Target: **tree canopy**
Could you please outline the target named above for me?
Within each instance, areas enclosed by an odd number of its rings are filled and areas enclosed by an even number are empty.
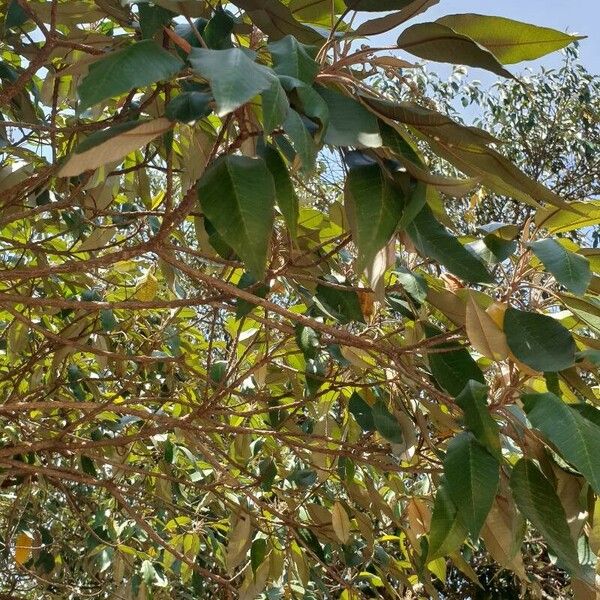
[[[600,359],[600,251],[588,241],[600,219],[597,178],[599,111],[592,99],[600,86],[571,69],[569,104],[553,104],[547,89],[518,77],[513,65],[569,47],[578,37],[496,16],[450,14],[434,22],[410,23],[439,0],[234,0],[223,5],[207,0],[7,1],[3,6],[0,66],[0,396],[0,591],[26,598],[208,598],[277,599],[448,598],[456,573],[488,593],[477,559],[482,553],[513,578],[523,595],[593,599],[600,541],[600,399],[597,378]],[[507,79],[504,110],[490,99],[486,129],[464,124],[438,96],[428,99],[418,78],[420,59],[481,68]],[[395,31],[392,49],[378,46],[377,35]]]

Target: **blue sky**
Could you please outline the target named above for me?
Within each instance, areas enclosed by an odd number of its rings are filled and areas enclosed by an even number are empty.
[[[587,35],[588,39],[580,41],[581,60],[589,71],[600,74],[600,33],[597,28],[600,23],[600,0],[440,0],[439,4],[430,9],[414,21],[434,20],[439,17],[448,14],[473,12],[483,14],[503,16],[572,33]],[[556,65],[558,60],[550,55],[537,62],[549,67]],[[512,72],[518,72],[520,65],[516,65]],[[395,39],[395,35],[389,38],[390,43]]]

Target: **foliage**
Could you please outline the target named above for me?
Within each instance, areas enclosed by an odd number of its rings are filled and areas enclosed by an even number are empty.
[[[236,0],[224,8],[197,0],[28,2],[10,0],[3,10],[0,106],[3,118],[0,233],[1,377],[0,513],[3,590],[27,598],[283,598],[444,597],[458,575],[500,591],[512,577],[527,594],[559,593],[568,577],[578,598],[594,597],[600,468],[596,458],[600,427],[596,381],[600,330],[596,249],[579,247],[585,230],[600,223],[599,203],[518,168],[494,132],[464,125],[425,101],[417,86],[396,99],[372,77],[384,71],[398,85],[413,66],[402,57],[383,55],[360,39],[399,27],[436,0]],[[501,40],[496,18],[454,15],[435,23],[405,26],[398,39],[399,50],[444,62],[459,61],[512,77],[506,66],[566,46],[576,38],[504,19]],[[489,194],[526,208],[526,221],[480,223],[478,231],[465,231],[455,200]],[[492,584],[485,568],[493,561],[511,573]],[[334,151],[344,157],[341,171],[333,175],[326,163]],[[549,575],[541,582],[535,552]]]

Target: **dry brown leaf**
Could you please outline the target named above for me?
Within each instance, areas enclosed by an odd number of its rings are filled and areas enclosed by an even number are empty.
[[[137,126],[80,153],[74,152],[60,170],[58,174],[59,177],[73,177],[90,170],[94,170],[110,162],[120,160],[128,154],[146,145],[155,138],[169,130],[172,126],[172,122],[165,118],[161,118],[144,122]]]
[[[331,518],[333,529],[337,537],[343,544],[347,543],[350,537],[350,533],[351,527],[350,520],[344,508],[340,502],[335,502],[332,508],[332,513]]]
[[[497,361],[506,359],[509,354],[509,350],[504,332],[500,328],[489,314],[477,304],[472,295],[468,296],[466,310],[466,329],[469,339],[477,351],[484,356]]]

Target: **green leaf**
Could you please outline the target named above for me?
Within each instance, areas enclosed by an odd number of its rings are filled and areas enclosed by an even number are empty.
[[[307,359],[305,372],[306,386],[309,396],[314,396],[323,385],[325,381],[327,373],[326,370],[326,363],[319,357]]]
[[[314,88],[297,79],[283,75],[278,77],[282,85],[289,95],[292,103],[297,111],[310,119],[311,125],[315,124],[318,128],[318,133],[314,135],[319,141],[327,129],[329,124],[330,115],[328,106],[321,96],[316,92]]]
[[[486,283],[494,281],[482,262],[472,254],[452,235],[446,229],[443,225],[436,220],[430,208],[426,205],[407,227],[406,231],[419,252],[426,257],[431,258],[444,266],[455,275],[469,282],[482,282]]]
[[[83,472],[93,477],[97,477],[97,473],[94,462],[90,457],[83,455],[80,457],[81,467]]]
[[[20,4],[18,0],[9,0],[8,4],[6,5],[4,23],[4,29],[7,30],[15,27],[19,27],[25,23],[26,23],[29,18],[27,14]]]
[[[139,15],[140,28],[144,39],[150,39],[166,25],[168,25],[177,15],[171,11],[159,6],[149,4],[144,2],[137,3]]]
[[[349,9],[359,11],[380,12],[397,10],[401,9],[410,4],[414,0],[345,0],[345,4]]]
[[[512,162],[492,148],[479,146],[465,142],[455,142],[431,136],[427,141],[434,152],[451,163],[464,173],[470,176],[478,178],[480,183],[488,187],[498,195],[505,195],[529,204],[535,208],[539,208],[539,201],[543,201],[567,211],[569,206],[559,195],[525,174]]]
[[[273,210],[275,199],[275,186],[270,172],[263,159],[234,155],[220,157],[212,166],[207,169],[198,185],[198,195],[203,212],[225,242],[229,244],[247,265],[249,270],[257,279],[262,280],[266,269],[267,255],[273,224]]]
[[[367,432],[375,430],[376,426],[375,425],[374,418],[371,406],[356,392],[353,392],[348,403],[348,409],[356,421],[363,431]]]
[[[228,367],[227,362],[223,360],[219,360],[211,364],[210,369],[209,375],[211,380],[215,383],[220,383],[224,382],[227,372]]]
[[[329,109],[329,125],[325,137],[325,143],[335,146],[347,147],[352,146],[361,148],[377,148],[383,145],[377,117],[355,99],[332,89],[318,86],[317,91],[325,101]]]
[[[486,402],[488,391],[487,386],[477,381],[470,380],[460,394],[456,398],[456,403],[464,411],[464,421],[466,426],[475,436],[480,443],[496,456],[501,457],[501,447],[499,435],[499,428],[496,422],[492,417]]]
[[[189,60],[194,71],[209,82],[217,105],[217,115],[221,117],[235,110],[266,90],[270,89],[278,79],[271,69],[253,61],[255,53],[237,48],[221,50],[212,50],[201,48],[193,48],[189,56]]]
[[[483,146],[492,143],[499,143],[496,138],[484,130],[474,127],[461,125],[447,116],[437,111],[426,108],[411,102],[398,102],[362,95],[361,100],[373,110],[384,117],[409,126],[430,137],[446,141],[455,144],[461,143],[466,145]],[[397,133],[385,126],[381,126],[382,133],[385,139],[385,143],[420,166],[424,166],[416,153],[406,142],[400,146]]]
[[[444,461],[444,471],[447,489],[458,511],[460,517],[470,532],[473,540],[476,540],[495,498],[499,482],[499,472],[500,464],[497,458],[493,456],[468,432],[455,437],[450,443]]]
[[[264,151],[263,156],[267,166],[273,177],[275,185],[276,197],[276,201],[290,233],[294,240],[297,236],[297,228],[299,212],[299,200],[297,196],[286,165],[283,158],[278,150],[271,145],[267,145]]]
[[[289,111],[289,102],[286,94],[281,84],[278,80],[274,80],[269,88],[263,91],[261,95],[262,103],[263,127],[266,135],[270,134],[275,129],[283,124]]]
[[[543,239],[530,244],[530,248],[543,264],[547,271],[551,272],[555,277],[558,282],[577,295],[584,295],[592,279],[592,274],[588,259],[583,256],[570,251],[565,248],[557,241],[553,239]]]
[[[315,330],[310,327],[298,323],[295,327],[295,338],[298,346],[306,358],[316,358],[320,351],[321,346],[319,336]]]
[[[553,487],[549,481],[530,459],[520,459],[513,469],[510,480],[510,484],[513,496],[520,511],[534,526],[542,535],[557,555],[574,575],[580,571],[577,555],[577,551],[571,536],[564,509]]]
[[[423,59],[454,64],[460,64],[485,69],[503,77],[512,78],[512,74],[502,67],[500,63],[492,53],[467,36],[457,33],[451,28],[438,23],[422,23],[411,26],[404,30],[397,40],[398,47]]]
[[[485,380],[482,372],[477,363],[466,349],[455,343],[441,343],[431,347],[436,351],[428,355],[429,364],[434,378],[440,386],[453,396],[457,397],[471,380],[484,384]],[[425,330],[429,338],[441,334],[440,330],[426,323]]]
[[[203,37],[206,44],[210,49],[221,50],[231,48],[233,44],[231,38],[234,27],[234,20],[228,11],[224,10],[219,6],[211,18],[206,24],[203,33]]]
[[[505,313],[504,322],[504,329],[509,347],[516,358],[536,371],[561,371],[572,366],[575,361],[575,343],[570,333],[554,318],[544,315],[523,311],[509,307]]]
[[[265,298],[269,290],[269,287],[263,283],[258,282],[250,273],[244,271],[238,283],[238,288],[247,290],[248,288],[252,287],[251,293],[260,298]],[[236,299],[236,321],[246,316],[255,308],[256,304],[240,298]]]
[[[305,172],[309,172],[313,169],[318,151],[313,138],[297,111],[290,109],[283,124],[283,128],[300,160],[302,167]]]
[[[394,272],[396,279],[410,297],[419,304],[422,304],[427,299],[428,286],[427,282],[423,276],[414,273],[402,266],[398,266]]]
[[[292,36],[288,35],[280,40],[269,44],[268,47],[273,59],[273,70],[279,75],[292,77],[308,84],[312,84],[320,68],[318,63],[313,58],[316,52],[316,48],[301,43]]]
[[[322,36],[313,29],[304,25],[294,18],[288,6],[286,6],[278,0],[232,0],[235,5],[245,10],[255,25],[273,40],[277,40],[290,34],[301,42],[309,44],[318,43],[323,43]]]
[[[86,109],[102,101],[119,95],[129,91],[134,88],[144,87],[162,80],[168,80],[179,72],[183,66],[182,61],[162,48],[153,40],[143,40],[123,49],[109,54],[105,57],[91,64],[88,73],[79,86],[78,90],[81,110]]]
[[[532,426],[541,431],[546,439],[557,448],[562,457],[576,467],[588,481],[594,490],[600,494],[600,427],[584,417],[579,411],[566,404],[551,392],[541,394],[529,394],[523,396],[524,407]]]
[[[256,575],[257,568],[261,565],[265,558],[267,549],[267,540],[264,538],[258,538],[253,541],[250,551],[252,573]]]
[[[330,24],[332,11],[335,15],[339,15],[345,10],[345,6],[343,0],[291,0],[289,3],[290,10],[297,19],[304,23],[319,23]]]
[[[353,33],[357,36],[363,36],[367,37],[388,32],[416,16],[420,14],[439,2],[439,0],[411,0],[408,4],[402,3],[401,9],[384,15],[384,16],[372,19],[361,23]]]
[[[377,400],[372,408],[372,417],[375,429],[385,439],[391,443],[402,444],[404,441],[402,430],[397,420],[388,409],[385,403],[381,400]]]
[[[587,420],[595,425],[600,428],[600,410],[592,405],[585,403],[577,403],[579,404],[568,405],[574,410],[575,410]]]
[[[447,483],[444,479],[438,487],[434,503],[431,521],[427,562],[446,556],[459,548],[464,541],[468,532],[466,526],[460,518],[456,507],[453,502],[447,489]]]
[[[211,103],[213,99],[211,95],[207,93],[195,91],[183,92],[170,101],[165,108],[165,116],[171,120],[187,123],[201,119],[207,116],[212,112]]]
[[[99,315],[100,321],[103,331],[108,332],[115,330],[118,326],[118,322],[114,314],[114,312],[110,309],[102,309]]]
[[[440,18],[436,22],[449,27],[456,32],[469,37],[493,53],[501,64],[512,64],[527,60],[534,60],[547,54],[563,48],[584,36],[574,36],[549,28],[537,26],[502,17],[468,13],[449,15]]]
[[[269,457],[264,459],[260,461],[259,466],[259,472],[261,480],[261,488],[265,491],[270,491],[275,478],[277,475],[277,467],[273,458]]]
[[[365,323],[364,318],[357,293],[352,290],[345,290],[324,285],[318,284],[316,290],[315,300],[318,304],[322,304],[325,312],[330,314],[341,323],[344,324],[354,321]]]
[[[387,244],[394,234],[404,207],[404,199],[399,189],[394,186],[379,164],[374,164],[351,169],[346,179],[345,195],[344,204],[352,230],[353,238],[358,250],[356,270],[360,273],[366,266],[371,265],[378,252]]]

